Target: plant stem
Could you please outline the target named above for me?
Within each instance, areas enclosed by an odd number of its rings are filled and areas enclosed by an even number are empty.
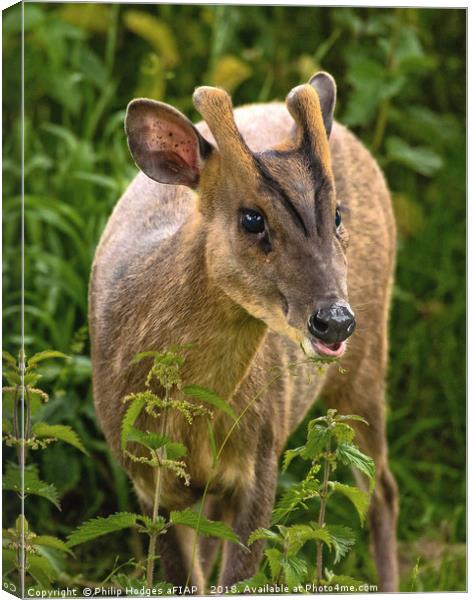
[[[323,527],[325,523],[325,515],[327,500],[328,485],[330,473],[330,466],[328,456],[331,449],[330,438],[327,443],[323,477],[321,499],[318,522],[319,527]],[[323,543],[318,540],[316,547],[316,556],[317,578],[318,583],[322,580],[323,570]]]
[[[147,574],[146,578],[148,587],[152,587],[153,582],[154,568],[157,540],[158,534],[153,532],[150,536],[148,549],[147,564]],[[159,515],[161,488],[162,477],[161,476],[161,467],[160,465],[156,467],[157,471],[156,476],[155,489],[152,518],[153,524],[156,522]],[[160,435],[164,437],[167,427],[167,416],[168,412],[166,404],[163,411]],[[166,449],[165,446],[157,451],[156,456],[158,457],[160,464],[166,457]],[[169,388],[165,387],[165,403],[167,403],[169,399]]]

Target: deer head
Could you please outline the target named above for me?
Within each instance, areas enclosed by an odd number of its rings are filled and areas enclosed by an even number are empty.
[[[130,150],[139,168],[151,178],[162,183],[185,185],[198,191],[198,207],[205,236],[208,275],[217,287],[254,317],[265,322],[269,328],[298,342],[310,353],[335,358],[344,353],[346,340],[354,331],[355,321],[347,300],[347,267],[345,254],[348,240],[337,201],[329,145],[336,95],[335,82],[329,74],[321,72],[312,77],[309,83],[295,88],[286,97],[286,106],[294,121],[293,133],[279,146],[260,153],[251,152],[236,127],[230,96],[222,89],[201,86],[194,92],[193,101],[214,136],[216,146],[209,144],[186,117],[168,104],[139,98],[128,105],[126,127]]]

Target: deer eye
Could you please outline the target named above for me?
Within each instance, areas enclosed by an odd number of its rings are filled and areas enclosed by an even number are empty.
[[[342,220],[341,211],[339,207],[337,207],[335,213],[335,227],[338,229],[340,227]]]
[[[263,233],[265,229],[265,221],[263,216],[257,211],[248,209],[242,210],[241,222],[244,229],[249,233],[256,234]]]

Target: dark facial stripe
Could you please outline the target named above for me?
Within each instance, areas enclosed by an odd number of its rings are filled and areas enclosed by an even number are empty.
[[[282,201],[283,204],[295,222],[302,230],[307,238],[308,236],[308,230],[299,212],[286,193],[268,171],[260,159],[256,156],[254,156],[255,164],[266,186],[270,188]]]

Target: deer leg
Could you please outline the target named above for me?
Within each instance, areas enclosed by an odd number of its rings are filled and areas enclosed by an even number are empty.
[[[397,486],[388,464],[388,453],[385,426],[384,385],[384,364],[382,360],[375,368],[373,356],[369,356],[370,360],[363,361],[356,366],[348,366],[345,374],[337,377],[337,386],[324,395],[329,406],[337,409],[342,414],[356,413],[368,421],[369,426],[362,423],[350,423],[356,431],[355,441],[363,452],[373,458],[376,468],[375,486],[369,509],[369,517],[372,550],[378,574],[380,591],[397,591],[398,579],[397,535],[398,499]],[[357,481],[366,489],[367,481],[356,472]]]
[[[207,582],[212,572],[218,551],[221,546],[221,540],[217,538],[207,537],[202,537],[199,542],[200,548],[199,547],[202,568],[205,579]],[[207,518],[214,521],[223,520],[224,510],[221,499],[209,496],[205,505],[205,514]]]
[[[376,448],[370,438],[370,431],[361,432],[359,426],[356,440],[361,450],[374,458],[376,469],[376,475],[374,491],[372,496],[368,515],[370,527],[372,550],[378,573],[379,579],[380,591],[387,592],[398,591],[398,568],[397,545],[398,491],[396,482],[389,468],[386,441],[383,435]],[[357,471],[355,475],[360,485],[366,487],[366,481]]]
[[[247,543],[249,535],[256,529],[260,527],[269,527],[276,489],[278,460],[272,444],[272,436],[263,433],[259,442],[257,454],[258,459],[252,484],[232,497],[231,502],[231,525],[243,544]],[[263,552],[264,541],[257,541],[248,548],[226,541],[223,546],[222,563],[219,582],[221,586],[229,586],[253,576],[259,567]]]

